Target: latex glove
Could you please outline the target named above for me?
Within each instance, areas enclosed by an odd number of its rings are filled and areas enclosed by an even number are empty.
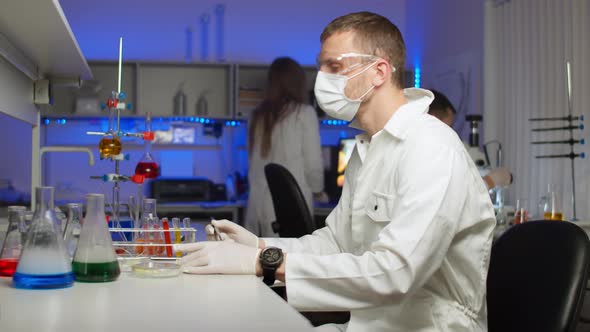
[[[259,256],[259,249],[247,246],[231,241],[206,241],[197,243],[177,244],[173,245],[175,251],[189,254],[180,259],[181,268],[184,273],[201,274],[241,274],[256,275],[256,266]]]
[[[221,220],[212,220],[211,223],[216,227],[220,234],[223,240],[232,240],[238,243],[246,246],[258,248],[259,238],[255,235],[239,225],[235,223],[225,219]],[[207,235],[207,239],[214,239],[214,233],[213,228],[209,224],[205,228]]]
[[[504,168],[500,167],[502,168],[496,168],[491,170],[486,176],[491,180],[492,184],[493,185],[489,188],[501,187],[505,187],[509,186],[512,182],[512,175],[508,169]]]

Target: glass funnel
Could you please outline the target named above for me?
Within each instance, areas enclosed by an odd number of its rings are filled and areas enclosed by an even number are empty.
[[[32,223],[27,233],[26,240],[13,278],[15,288],[36,289],[59,288],[71,287],[74,280],[70,260],[57,219],[54,209],[54,187],[36,187],[35,210]]]
[[[122,144],[120,138],[117,133],[114,127],[114,113],[111,108],[109,111],[109,128],[108,130],[101,139],[99,143],[99,148],[100,158],[104,159],[115,156],[120,154],[122,149]]]
[[[12,276],[15,272],[25,239],[26,239],[26,226],[24,221],[26,208],[23,206],[8,206],[8,218],[9,224],[0,254],[0,276]]]
[[[90,282],[106,282],[116,280],[120,274],[120,270],[116,255],[106,221],[104,209],[105,200],[103,194],[86,194],[86,213],[79,240],[72,264],[73,270],[77,281]]]
[[[73,258],[78,242],[81,233],[82,223],[82,204],[76,203],[70,203],[66,205],[68,210],[68,214],[64,232],[64,239],[69,254],[71,258]]]
[[[137,175],[141,175],[148,179],[152,179],[158,177],[160,172],[159,166],[155,161],[151,154],[151,141],[147,140],[145,142],[145,151],[142,157],[136,166],[135,173]],[[148,111],[145,122],[146,124],[145,132],[152,132],[151,121],[151,115]]]

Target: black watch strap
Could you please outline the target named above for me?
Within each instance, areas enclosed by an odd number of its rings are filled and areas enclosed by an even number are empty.
[[[274,284],[275,280],[276,267],[263,267],[263,281],[266,285],[270,286]]]

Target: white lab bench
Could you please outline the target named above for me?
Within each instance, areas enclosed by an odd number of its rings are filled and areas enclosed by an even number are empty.
[[[122,331],[258,331],[312,331],[312,325],[299,313],[254,276],[200,275],[183,274],[178,277],[162,279],[144,279],[134,277],[123,271],[118,281],[107,283],[75,283],[72,288],[52,290],[24,290],[12,288],[12,278],[0,277],[0,331],[57,331],[61,332]]]

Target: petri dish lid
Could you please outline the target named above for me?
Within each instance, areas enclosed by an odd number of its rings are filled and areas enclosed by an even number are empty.
[[[131,256],[127,257],[118,257],[119,267],[120,265],[120,270],[123,272],[131,272],[132,270],[132,266],[142,263],[149,262],[150,258],[149,257],[141,256]]]
[[[144,278],[164,278],[175,277],[181,274],[180,265],[174,263],[166,262],[150,261],[142,262],[131,266],[132,272],[134,276]]]

